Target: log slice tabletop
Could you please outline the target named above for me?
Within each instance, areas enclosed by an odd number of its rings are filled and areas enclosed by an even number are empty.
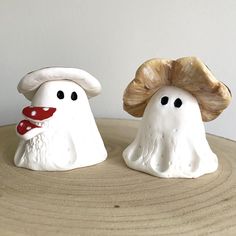
[[[134,138],[139,125],[139,121],[110,119],[97,119],[97,123],[108,152],[108,159],[102,163],[92,166],[64,172],[47,172],[33,171],[14,166],[13,160],[15,151],[19,140],[16,135],[14,125],[0,127],[0,235],[116,235],[236,235],[236,142],[212,135],[206,135],[212,149],[217,155],[219,159],[219,168],[215,173],[206,175],[196,179],[163,179],[129,169],[125,164],[122,157],[122,152]]]

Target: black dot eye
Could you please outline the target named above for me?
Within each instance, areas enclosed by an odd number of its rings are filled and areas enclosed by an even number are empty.
[[[182,100],[179,98],[177,98],[174,103],[174,106],[178,108],[182,106]]]
[[[168,102],[169,98],[166,96],[165,96],[161,98],[161,103],[162,105],[166,105]]]
[[[64,99],[64,92],[60,90],[57,92],[57,97],[60,99]]]
[[[78,97],[76,92],[72,92],[71,97],[71,98],[73,101],[77,100]]]

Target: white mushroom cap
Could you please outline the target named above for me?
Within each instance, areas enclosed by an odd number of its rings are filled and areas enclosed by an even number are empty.
[[[24,76],[19,83],[17,88],[20,94],[21,92],[25,97],[31,101],[38,88],[44,83],[48,81],[65,80],[69,80],[74,82],[81,86],[85,91],[88,97],[93,97],[99,94],[101,90],[101,86],[98,80],[90,74],[87,72],[83,70],[74,68],[52,67],[47,67],[49,68],[43,68],[29,73]]]

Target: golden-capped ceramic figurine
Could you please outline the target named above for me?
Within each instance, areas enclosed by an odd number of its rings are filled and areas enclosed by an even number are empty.
[[[20,142],[14,157],[14,161],[17,166],[34,170],[51,171],[60,171],[93,165],[103,161],[107,158],[107,153],[102,140],[89,105],[88,98],[98,95],[101,90],[101,86],[97,79],[87,72],[80,69],[72,68],[52,67],[50,68],[44,68],[30,73],[23,77],[18,86],[18,91],[31,101],[31,105],[24,108],[22,112],[25,118],[17,125],[17,133],[20,138]]]
[[[216,79],[208,68],[202,61],[195,57],[184,57],[176,60],[152,59],[146,62],[139,67],[134,78],[125,90],[123,98],[123,106],[125,111],[136,117],[142,117],[141,124],[135,139],[123,152],[123,157],[126,163],[130,168],[156,176],[166,178],[196,178],[205,174],[215,172],[218,167],[218,159],[211,149],[207,141],[203,121],[207,122],[214,119],[229,105],[231,98],[231,94],[228,88],[221,82]]]

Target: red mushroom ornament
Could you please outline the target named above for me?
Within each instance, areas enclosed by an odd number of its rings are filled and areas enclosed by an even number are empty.
[[[30,139],[35,136],[35,135],[40,133],[43,132],[43,127],[41,126],[42,122],[47,120],[51,117],[52,117],[54,113],[56,110],[56,108],[40,107],[36,107],[28,106],[23,109],[22,113],[26,118],[26,120],[22,120],[17,126],[17,132],[21,138],[25,139],[26,140]],[[35,130],[34,131],[34,132],[31,131]]]

